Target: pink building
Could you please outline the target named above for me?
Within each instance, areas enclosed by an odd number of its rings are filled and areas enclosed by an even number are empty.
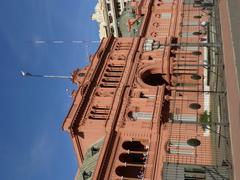
[[[211,118],[211,99],[210,95],[211,89],[208,82],[208,71],[206,67],[209,62],[211,34],[209,30],[213,5],[212,1],[182,0],[143,0],[131,4],[130,10],[134,17],[125,24],[129,32],[134,30],[134,36],[114,38],[113,36],[103,39],[95,55],[91,56],[91,63],[85,68],[76,70],[73,74],[73,82],[79,85],[78,90],[73,93],[73,104],[63,124],[63,129],[70,134],[78,160],[79,168],[77,179],[103,179],[130,180],[139,179],[172,180],[229,179],[228,172],[229,168],[224,161],[216,162],[215,141],[216,132],[212,133]],[[214,172],[217,166],[218,171]]]

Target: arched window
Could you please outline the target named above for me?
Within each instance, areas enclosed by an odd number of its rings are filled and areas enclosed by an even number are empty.
[[[91,178],[92,174],[92,172],[90,171],[83,171],[82,175],[84,180],[87,180]]]
[[[153,60],[153,57],[152,56],[148,56],[148,60]]]
[[[151,86],[162,86],[160,85],[168,84],[168,83],[164,78],[165,74],[162,74],[160,69],[156,68],[152,68],[147,70],[141,74],[141,78],[144,83],[147,84]]]
[[[131,164],[144,164],[145,160],[146,162],[147,155],[142,153],[122,153],[121,155],[120,153],[119,159],[121,162]]]
[[[78,76],[80,77],[84,77],[85,75],[85,73],[79,73]]]
[[[96,147],[92,146],[91,148],[91,152],[92,156],[96,154],[100,151],[100,147]]]
[[[148,147],[146,146],[139,141],[125,141],[122,145],[123,149],[133,151],[140,151],[145,152],[149,149],[146,148]]]
[[[114,29],[111,25],[110,29],[112,33],[113,35],[114,33]]]
[[[109,22],[112,23],[113,23],[113,19],[111,15],[109,15]]]
[[[135,178],[142,179],[144,176],[144,169],[143,167],[131,166],[118,166],[115,171],[118,176],[122,177],[131,178]]]

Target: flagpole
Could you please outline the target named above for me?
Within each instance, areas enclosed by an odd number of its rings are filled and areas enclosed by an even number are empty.
[[[66,79],[72,79],[72,76],[62,76],[48,75],[44,75],[32,74],[28,72],[21,71],[21,75],[24,77],[31,77],[46,78],[51,78]]]

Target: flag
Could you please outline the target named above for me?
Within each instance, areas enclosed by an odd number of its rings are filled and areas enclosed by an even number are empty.
[[[22,76],[32,76],[32,74],[28,72],[21,71]]]

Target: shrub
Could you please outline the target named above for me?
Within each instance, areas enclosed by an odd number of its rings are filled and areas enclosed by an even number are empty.
[[[202,126],[202,127],[204,131],[207,127],[208,126],[211,124],[211,113],[209,112],[208,114],[208,111],[204,111],[201,115],[200,113],[199,121]]]

